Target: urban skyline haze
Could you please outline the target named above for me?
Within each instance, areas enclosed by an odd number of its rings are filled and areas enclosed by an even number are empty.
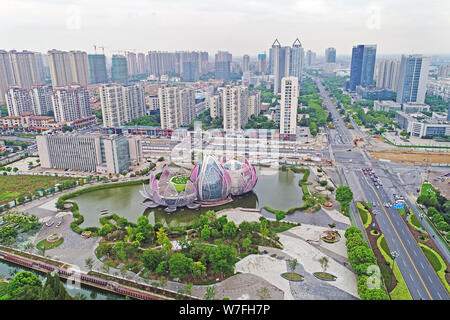
[[[149,50],[205,50],[211,53],[221,50],[228,51],[239,57],[245,54],[255,57],[257,53],[266,52],[276,37],[282,45],[290,45],[298,37],[304,47],[323,55],[326,48],[334,46],[338,55],[350,55],[354,43],[377,44],[377,53],[382,54],[450,54],[450,42],[442,39],[450,39],[450,21],[448,17],[450,2],[443,0],[424,3],[416,0],[357,2],[348,0],[338,1],[313,0],[247,1],[230,0],[225,2],[212,0],[202,3],[192,0],[167,1],[157,0],[134,0],[130,2],[111,0],[88,1],[84,0],[3,0],[0,15],[0,35],[3,49],[31,50],[45,52],[54,48],[60,50],[84,50],[92,54],[96,44],[98,53],[103,51],[99,48],[104,46],[107,55],[123,51],[145,52]]]

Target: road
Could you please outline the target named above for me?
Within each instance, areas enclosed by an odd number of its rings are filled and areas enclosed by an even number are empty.
[[[329,139],[328,151],[331,160],[335,162],[342,179],[353,189],[355,199],[367,201],[372,204],[376,218],[391,251],[397,251],[399,254],[396,263],[414,300],[449,300],[449,295],[395,208],[384,208],[384,202],[394,203],[391,190],[397,190],[399,194],[404,194],[400,183],[383,163],[371,158],[365,151],[352,146],[353,137],[365,135],[356,127],[352,130],[348,129],[336,109],[335,105],[331,100],[320,80],[315,80],[325,107],[332,113],[336,129],[326,129]],[[382,188],[376,189],[368,178],[361,172],[364,167],[371,168],[380,178],[383,184]],[[355,218],[358,228],[363,229],[362,224],[356,209],[352,204],[352,209],[355,213]]]

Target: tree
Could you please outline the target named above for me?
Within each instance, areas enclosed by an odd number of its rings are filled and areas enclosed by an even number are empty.
[[[94,260],[90,257],[86,259],[85,261],[85,265],[90,271],[93,268]]]
[[[113,231],[115,227],[111,223],[107,223],[100,229],[99,234],[100,236],[104,237],[106,236]]]
[[[14,167],[13,170],[13,172],[17,172],[19,169],[16,167]]]
[[[170,274],[172,278],[177,278],[184,279],[187,275],[187,273],[191,271],[192,263],[193,265],[193,261],[192,259],[187,257],[182,253],[174,253],[169,260],[169,268]]]
[[[201,231],[201,238],[206,241],[210,239],[211,235],[211,233],[210,229],[208,225],[204,225],[202,230]]]
[[[199,261],[197,261],[192,263],[192,274],[195,278],[199,278],[200,277],[206,273],[206,267]]]
[[[228,221],[223,227],[223,232],[224,236],[231,238],[235,236],[237,231],[237,227],[233,221]]]
[[[340,186],[336,189],[336,199],[340,204],[342,213],[343,212],[348,212],[348,207],[353,198],[353,193],[350,188],[350,187],[344,185]]]
[[[360,229],[354,226],[350,226],[352,227],[347,228],[344,235],[347,239],[348,238],[352,235],[356,233],[361,235],[362,237],[362,233]]]
[[[155,271],[157,274],[164,275],[166,273],[168,264],[167,261],[161,261]]]
[[[162,226],[157,232],[157,243],[162,246],[162,249],[167,253],[172,250],[172,244],[167,235],[167,234]]]
[[[40,299],[41,292],[42,288],[42,283],[38,276],[31,272],[27,271],[23,271],[16,274],[13,280],[10,281],[7,288],[7,293],[12,300],[36,300]]]
[[[252,243],[250,238],[248,237],[247,237],[243,239],[242,242],[242,246],[246,251],[248,248],[251,244]]]
[[[290,259],[292,260],[288,260],[288,264],[291,271],[294,271],[296,268],[298,264],[298,263],[297,259]]]
[[[440,213],[437,213],[433,214],[433,215],[431,219],[434,224],[438,224],[439,222],[444,221],[444,220],[441,214]]]
[[[349,235],[347,238],[346,244],[347,248],[349,251],[355,247],[360,246],[364,246],[368,247],[368,245],[366,241],[364,239],[362,235],[363,234],[356,233],[355,234]]]
[[[366,246],[357,246],[348,251],[348,258],[350,263],[351,263],[357,274],[361,274],[364,273],[367,268],[368,265],[376,264],[376,258],[372,251]]]
[[[145,268],[152,272],[156,269],[163,259],[163,252],[159,250],[153,249],[148,249],[143,252],[141,256],[141,260],[144,264]]]
[[[241,230],[242,235],[246,236],[252,232],[253,228],[251,223],[247,221],[243,221],[239,226],[240,232]]]
[[[442,231],[446,232],[450,230],[448,223],[444,221],[441,221],[437,223],[436,226],[440,231]]]
[[[325,272],[328,267],[329,263],[329,259],[325,256],[323,256],[323,257],[319,259],[319,261],[321,265],[324,272]]]
[[[72,298],[67,291],[62,282],[57,274],[53,275],[51,273],[47,273],[46,281],[42,289],[41,298],[43,300],[72,300]]]
[[[208,258],[211,265],[211,269],[214,273],[218,273],[224,275],[229,275],[233,274],[234,270],[234,265],[237,260],[237,254],[235,249],[227,245],[221,244],[216,246],[209,246],[209,253]]]

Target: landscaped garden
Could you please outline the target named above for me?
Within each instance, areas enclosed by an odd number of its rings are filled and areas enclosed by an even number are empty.
[[[297,224],[274,221],[270,221],[261,216],[260,222],[243,222],[237,226],[225,216],[217,217],[215,211],[211,210],[188,226],[163,227],[162,223],[150,224],[148,218],[144,216],[139,217],[137,224],[130,223],[124,218],[114,215],[101,217],[102,226],[97,233],[103,237],[96,251],[97,258],[102,260],[104,273],[108,273],[110,267],[119,268],[123,274],[128,270],[140,275],[143,279],[162,280],[179,280],[185,283],[208,284],[214,283],[234,274],[234,266],[236,262],[250,254],[257,254],[259,245],[281,248],[277,235],[278,229],[286,230],[287,226],[292,227]]]
[[[321,240],[322,240],[327,243],[335,243],[339,241],[341,237],[338,231],[332,230],[325,230],[321,236]]]
[[[2,220],[5,224],[0,227],[0,243],[5,244],[9,244],[13,243],[16,239],[20,232],[26,232],[39,229],[40,225],[38,218],[34,215],[31,215],[27,213],[15,211],[10,211],[1,216]]]
[[[388,246],[384,236],[373,213],[371,206],[364,202],[360,202],[359,209],[363,214],[367,214],[365,229],[367,237],[370,243],[370,246],[376,258],[377,264],[386,289],[392,300],[411,300],[412,298],[397,265],[393,265],[393,260]],[[367,221],[371,221],[368,224]]]
[[[40,241],[36,244],[37,249],[44,251],[49,250],[55,248],[59,246],[64,242],[64,238],[62,238],[60,234],[56,233]]]
[[[185,190],[186,183],[190,180],[189,177],[190,176],[179,175],[171,178],[170,181],[171,182],[173,183],[175,187],[178,192],[181,192]]]

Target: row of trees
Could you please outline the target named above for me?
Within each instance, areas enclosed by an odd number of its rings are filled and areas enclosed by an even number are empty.
[[[441,192],[430,185],[426,188],[422,187],[422,191],[417,200],[418,203],[425,206],[427,209],[427,213],[428,215],[439,230],[445,232],[450,232],[450,201],[440,193]]]
[[[348,259],[358,277],[357,285],[359,297],[363,300],[388,300],[384,286],[379,276],[379,272],[374,271],[374,266],[378,269],[377,260],[374,254],[364,239],[361,230],[353,226],[347,229],[345,233],[346,245],[348,252]]]
[[[300,120],[299,125],[302,126],[309,126],[311,135],[316,136],[319,131],[319,127],[323,127],[326,125],[328,116],[327,112],[322,106],[322,101],[320,97],[319,92],[315,85],[314,81],[310,78],[308,78],[301,83],[302,89],[298,99],[298,103],[303,105],[304,108],[299,108],[297,113],[303,114],[307,114],[310,116],[308,118],[304,117]],[[328,121],[332,121],[329,118]]]
[[[47,273],[46,282],[43,284],[37,275],[28,271],[23,271],[16,274],[14,278],[9,283],[4,293],[0,298],[0,300],[74,300],[68,293],[58,275],[52,275],[51,273]]]
[[[343,186],[339,186],[336,190],[336,199],[340,204],[340,211],[348,216],[350,208],[349,204],[353,199],[353,193],[350,187],[349,186],[341,185]]]

